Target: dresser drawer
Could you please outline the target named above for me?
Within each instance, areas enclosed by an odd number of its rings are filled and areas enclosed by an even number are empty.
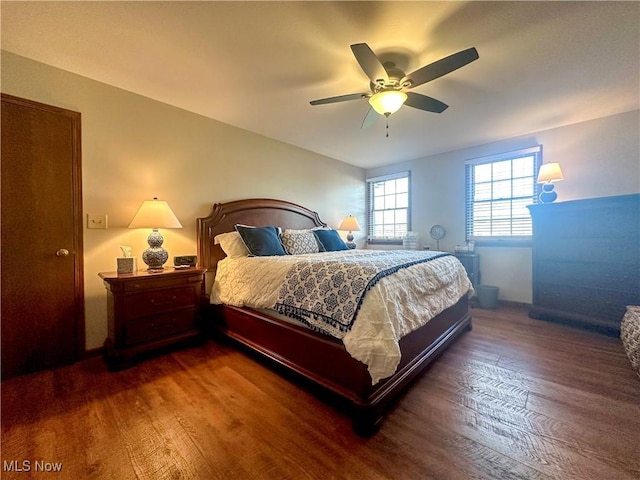
[[[126,295],[124,299],[124,319],[128,320],[182,308],[195,307],[197,303],[197,292],[193,286],[180,286],[182,287],[169,288],[158,290],[154,290],[133,294]]]
[[[623,317],[627,305],[637,301],[637,293],[624,292],[613,290],[600,289],[540,282],[536,286],[534,305],[561,311],[568,311],[592,317],[598,317],[610,321],[619,323]]]
[[[605,268],[610,264],[626,264],[638,262],[638,238],[631,236],[618,236],[615,240],[604,238],[581,238],[561,239],[553,235],[536,240],[535,251],[536,260],[565,261],[587,262],[601,264]]]
[[[151,341],[195,328],[196,320],[196,309],[188,309],[138,319],[130,321],[126,326],[126,341],[127,345],[132,345]]]
[[[632,293],[637,293],[640,297],[640,265],[631,263],[632,264],[612,263],[606,264],[591,262],[575,262],[558,260],[554,261],[548,260],[539,260],[535,266],[538,283],[551,283],[576,287],[582,287],[606,290],[615,290]]]

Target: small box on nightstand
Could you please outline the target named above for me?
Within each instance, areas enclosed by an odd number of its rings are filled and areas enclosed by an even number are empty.
[[[117,274],[129,274],[135,272],[137,269],[137,265],[136,258],[132,257],[118,257],[117,260]]]

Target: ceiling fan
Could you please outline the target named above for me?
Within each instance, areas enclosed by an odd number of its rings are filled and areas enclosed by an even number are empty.
[[[406,74],[393,63],[389,62],[382,63],[376,55],[366,43],[351,44],[351,49],[358,63],[370,80],[370,91],[320,99],[311,101],[310,105],[320,105],[354,100],[367,99],[371,106],[362,123],[362,128],[367,128],[375,122],[378,114],[388,117],[399,109],[403,104],[422,110],[441,114],[449,106],[434,98],[414,92],[406,91],[452,72],[478,59],[479,55],[476,49],[472,47],[446,57]]]

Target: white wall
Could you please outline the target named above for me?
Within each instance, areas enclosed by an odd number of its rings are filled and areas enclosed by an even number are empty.
[[[294,202],[318,211],[323,220],[335,227],[351,212],[364,226],[364,171],[359,168],[243,130],[119,89],[3,51],[1,67],[2,92],[80,112],[82,117],[83,208],[86,228],[86,214],[109,214],[109,230],[84,229],[84,253],[86,344],[88,349],[100,347],[106,338],[106,294],[97,272],[115,270],[120,245],[131,245],[138,257],[146,247],[147,231],[126,228],[143,200],[156,196],[169,202],[184,228],[163,231],[169,256],[196,253],[196,218],[208,215],[213,203],[253,197],[277,198]]]
[[[428,236],[430,226],[441,223],[446,229],[448,234],[440,243],[440,249],[453,251],[455,245],[465,243],[465,213],[464,168],[465,160],[542,144],[544,162],[560,162],[566,180],[555,185],[559,201],[627,194],[640,192],[640,111],[637,110],[595,120],[539,132],[525,136],[433,156],[399,164],[368,170],[366,175],[371,177],[407,170],[412,171],[412,230],[419,232],[422,243],[435,248],[437,243]],[[531,269],[531,248],[480,247],[476,249],[480,256],[481,283],[500,287],[500,299],[530,303],[532,298]]]

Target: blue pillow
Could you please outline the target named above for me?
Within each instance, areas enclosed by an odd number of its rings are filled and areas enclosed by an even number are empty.
[[[325,251],[334,251],[349,250],[349,249],[336,230],[314,230],[313,232],[320,243],[323,247]]]
[[[259,227],[254,227],[242,225],[235,225],[236,230],[240,235],[245,245],[251,254],[255,256],[264,256],[287,255],[280,241],[277,228],[273,226]]]

